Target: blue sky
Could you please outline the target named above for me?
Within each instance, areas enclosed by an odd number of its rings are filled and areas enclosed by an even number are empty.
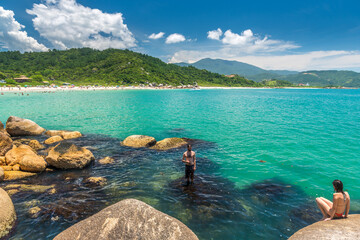
[[[346,69],[360,71],[360,3],[356,1],[294,1],[187,1],[156,1],[134,0],[130,1],[98,0],[0,0],[0,50],[5,51],[9,50],[30,51],[44,51],[55,48],[62,49],[77,47],[90,47],[98,49],[113,48],[126,48],[160,58],[166,62],[192,62],[208,57],[246,62],[267,69],[309,70],[316,69]]]

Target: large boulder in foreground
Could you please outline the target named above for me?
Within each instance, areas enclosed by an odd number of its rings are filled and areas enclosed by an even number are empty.
[[[55,237],[54,240],[61,240],[84,239],[90,240],[121,239],[135,239],[158,240],[198,240],[197,236],[185,225],[175,218],[171,217],[136,199],[126,199],[108,207],[96,214],[78,223],[67,229]]]
[[[156,143],[156,139],[153,137],[142,135],[132,135],[128,137],[122,142],[122,145],[130,147],[138,148],[143,147],[151,147],[155,145]]]
[[[23,119],[18,117],[12,116],[10,116],[7,121],[6,124],[6,131],[12,136],[24,136],[41,135],[45,130],[45,129],[39,126],[39,125],[32,121],[27,119]]]
[[[360,213],[355,215],[350,215],[345,219],[336,219],[328,221],[320,221],[315,223],[300,230],[290,237],[289,240],[294,240],[317,239],[360,239],[360,228],[359,230],[360,222]]]
[[[186,139],[180,138],[173,137],[175,138],[166,138],[162,140],[157,142],[155,146],[151,147],[154,149],[159,150],[167,150],[175,148],[178,148],[183,146],[187,144],[188,142],[187,143]]]
[[[0,131],[0,156],[4,156],[8,151],[12,149],[13,145],[13,141],[12,140],[8,135],[3,132]]]
[[[20,145],[19,147],[15,147],[11,150],[7,152],[5,156],[6,164],[10,166],[15,166],[13,165],[19,164],[22,171],[35,172],[40,172],[44,171],[47,165],[43,157],[37,155],[31,147],[27,145]]]
[[[16,217],[14,206],[11,199],[7,193],[1,188],[0,189],[0,239],[9,234],[15,223]]]
[[[67,142],[60,142],[59,144],[52,148],[50,150],[47,157],[46,156],[46,161],[52,166],[61,169],[74,169],[78,168],[79,169],[83,168],[88,165],[91,161],[95,159],[92,153],[88,149],[81,147],[75,145]]]

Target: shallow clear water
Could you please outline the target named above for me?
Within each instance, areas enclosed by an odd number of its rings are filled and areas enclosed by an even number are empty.
[[[331,181],[337,178],[341,179],[352,198],[352,212],[360,212],[359,156],[360,124],[360,90],[288,89],[240,89],[234,90],[169,90],[155,91],[145,90],[33,93],[22,95],[11,93],[0,95],[0,121],[5,122],[8,116],[13,115],[33,120],[46,129],[78,130],[85,134],[84,138],[72,141],[82,146],[93,146],[92,150],[97,159],[106,156],[113,156],[116,160],[114,165],[101,166],[96,162],[88,168],[78,171],[60,171],[42,174],[37,177],[22,181],[31,184],[56,185],[57,193],[53,195],[46,193],[20,192],[12,196],[18,215],[18,224],[11,238],[38,239],[50,239],[69,226],[115,202],[125,198],[137,198],[182,221],[202,239],[253,239],[260,238],[273,239],[286,238],[302,227],[314,222],[320,217],[313,200],[317,196],[332,197]],[[119,141],[132,134],[141,134],[153,136],[158,140],[168,137],[186,137],[199,140],[193,144],[198,157],[198,164],[196,184],[190,188],[182,186],[183,165],[179,162],[184,149],[178,149],[162,152],[146,149],[133,149],[120,146]],[[89,176],[102,176],[108,179],[106,187],[92,188],[83,184],[82,179]],[[29,201],[35,198],[41,201],[36,204],[42,208],[42,215],[35,220],[28,217]]]

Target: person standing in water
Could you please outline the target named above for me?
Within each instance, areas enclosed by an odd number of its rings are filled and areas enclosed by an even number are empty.
[[[194,177],[194,172],[196,169],[196,156],[194,151],[192,151],[192,147],[189,143],[187,146],[187,150],[183,155],[182,162],[185,163],[185,177],[187,180],[187,185],[189,185],[190,181],[190,177],[191,179],[191,184],[193,183]]]
[[[350,197],[348,193],[343,191],[343,183],[339,180],[334,180],[333,183],[333,187],[335,191],[333,195],[333,202],[330,201],[325,198],[322,197],[316,198],[316,202],[323,215],[322,221],[323,220],[327,221],[336,218],[347,218],[350,208]]]

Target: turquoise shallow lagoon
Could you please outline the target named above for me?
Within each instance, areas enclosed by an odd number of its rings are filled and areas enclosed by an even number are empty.
[[[315,221],[320,216],[313,201],[316,196],[332,197],[331,181],[340,178],[353,199],[351,211],[360,212],[359,145],[360,135],[360,90],[290,89],[241,89],[225,90],[158,90],[90,91],[43,93],[29,93],[29,96],[9,93],[0,96],[0,120],[5,123],[10,115],[31,119],[46,129],[78,130],[85,134],[84,140],[76,140],[77,144],[95,147],[94,153],[97,158],[109,155],[115,156],[117,162],[109,168],[95,164],[84,170],[72,173],[79,178],[86,176],[107,176],[109,184],[102,189],[86,189],[75,179],[69,183],[69,188],[51,197],[47,194],[21,193],[13,197],[19,220],[12,238],[37,239],[50,239],[70,225],[119,200],[130,197],[138,198],[160,210],[183,221],[202,239],[249,239],[262,238],[273,239],[286,238],[300,228]],[[168,137],[185,137],[202,140],[193,145],[198,157],[197,185],[192,189],[185,189],[181,184],[183,169],[180,160],[183,149],[172,150],[168,152],[158,152],[151,150],[134,150],[120,146],[119,141],[132,134],[150,135],[159,140]],[[80,199],[79,195],[89,202],[89,208],[83,207],[84,214],[78,214],[76,218],[61,215],[50,207],[49,203],[63,204]],[[35,220],[28,217],[25,202],[35,198],[39,199],[45,210],[43,217]],[[55,172],[27,181],[51,185],[62,181],[66,186],[65,173]],[[57,222],[50,219],[59,214]]]

